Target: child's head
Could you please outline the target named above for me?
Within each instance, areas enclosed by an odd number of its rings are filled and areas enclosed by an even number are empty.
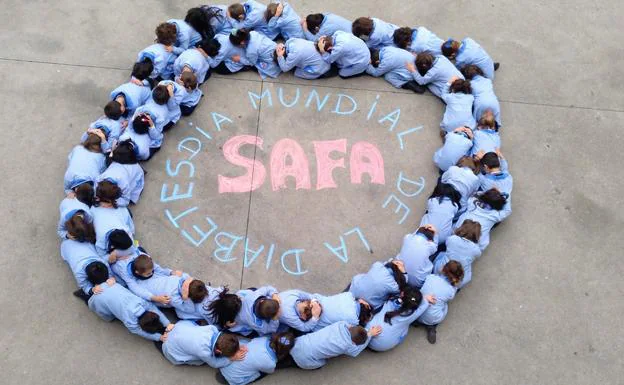
[[[93,223],[87,221],[85,212],[83,210],[79,210],[70,217],[65,223],[65,227],[71,239],[81,242],[95,243],[96,238]]]
[[[240,21],[244,20],[246,15],[245,13],[245,9],[243,5],[243,4],[238,3],[234,3],[229,6],[227,10],[229,16],[234,19]]]
[[[371,63],[372,66],[376,68],[379,66],[380,62],[380,50],[378,49],[370,49]]]
[[[110,253],[114,250],[124,250],[128,249],[133,246],[133,241],[129,234],[125,230],[121,229],[113,229],[108,235],[108,240],[107,238],[108,243],[107,252]]]
[[[196,89],[198,85],[197,78],[197,77],[194,72],[186,71],[181,73],[180,78],[186,90],[190,92]]]
[[[134,274],[144,278],[148,278],[153,275],[154,265],[152,259],[149,255],[145,254],[141,254],[134,259],[133,264],[133,272]]]
[[[422,301],[422,295],[419,289],[410,286],[406,286],[400,295],[399,300],[401,304],[399,309],[390,312],[386,312],[384,316],[384,321],[392,326],[392,318],[399,315],[407,316],[413,314],[420,305]]]
[[[434,198],[438,198],[441,203],[443,198],[448,198],[458,207],[460,206],[461,194],[450,184],[439,182],[434,189],[434,190],[428,199]]]
[[[111,154],[112,161],[117,163],[124,164],[134,164],[138,163],[138,160],[136,150],[136,145],[130,138],[119,143],[114,149]]]
[[[278,3],[271,3],[267,5],[266,10],[264,16],[266,22],[270,22],[268,21],[275,16],[277,11],[278,5]]]
[[[122,192],[119,186],[111,180],[106,179],[98,183],[96,190],[96,198],[99,203],[107,203],[111,205],[116,208],[116,200],[122,196]]]
[[[360,17],[355,20],[352,24],[352,33],[357,37],[363,40],[367,41],[372,33],[374,28],[374,23],[372,19],[368,17]]]
[[[131,75],[135,78],[142,81],[148,78],[152,74],[153,70],[153,65],[152,61],[148,59],[145,59],[141,61],[134,63]]]
[[[435,232],[433,231],[429,228],[422,226],[418,228],[416,232],[422,235],[428,240],[432,242],[435,236]]]
[[[395,30],[393,34],[393,38],[394,44],[398,47],[403,49],[407,49],[411,45],[413,30],[408,27],[402,27]]]
[[[256,315],[261,318],[265,320],[270,320],[274,319],[279,315],[280,309],[280,305],[278,301],[271,298],[266,297],[261,299],[257,305]]]
[[[472,170],[475,175],[478,175],[479,171],[479,167],[477,163],[472,156],[464,156],[463,157],[459,159],[456,165],[461,168],[466,167]]]
[[[349,330],[351,337],[352,342],[357,345],[361,345],[365,343],[368,339],[367,330],[363,327],[358,325],[356,326],[350,326]]]
[[[141,329],[147,333],[152,334],[163,334],[165,331],[165,325],[163,325],[158,314],[150,311],[147,311],[138,318],[138,322]]]
[[[90,207],[94,204],[94,199],[95,193],[93,185],[91,182],[86,182],[77,186],[72,189],[76,196],[76,199]]]
[[[466,79],[471,80],[476,76],[484,76],[483,71],[477,66],[473,64],[465,66],[460,70]]]
[[[230,34],[229,37],[230,42],[235,46],[239,47],[243,47],[248,43],[250,36],[250,32],[245,29],[233,29]]]
[[[479,119],[478,124],[478,128],[481,129],[490,129],[498,131],[497,122],[496,124],[495,116],[492,110],[488,109],[483,112],[483,113]]]
[[[230,323],[234,322],[235,318],[238,314],[242,305],[242,301],[238,295],[229,293],[229,289],[225,286],[220,293],[218,298],[203,309],[207,311],[211,318],[214,318],[217,325],[224,329]]]
[[[423,76],[431,69],[433,65],[434,59],[433,55],[429,52],[422,52],[417,55],[415,63],[418,71],[421,76]]]
[[[171,46],[175,44],[177,39],[177,29],[175,24],[166,23],[162,23],[157,26],[155,30],[156,38],[156,42],[162,44],[166,46]]]
[[[458,93],[471,94],[472,92],[471,85],[469,80],[459,79],[455,79],[451,84],[449,88],[449,92],[452,93]]]
[[[145,113],[140,113],[135,116],[132,122],[132,128],[134,132],[140,135],[143,135],[148,134],[150,126],[151,126],[149,116]]]
[[[189,24],[194,30],[203,35],[206,30],[210,29],[211,31],[209,18],[207,17],[206,12],[201,8],[199,7],[189,8],[185,17],[185,22]]]
[[[94,133],[88,133],[86,140],[82,143],[83,147],[87,150],[91,152],[97,153],[101,153],[102,152],[101,143],[101,138],[97,135]]]
[[[88,264],[85,268],[85,272],[87,276],[87,280],[94,286],[99,285],[105,282],[109,277],[109,273],[108,268],[103,262],[99,261],[95,261]]]
[[[311,300],[301,300],[303,301],[298,301],[296,307],[299,317],[305,322],[311,319],[312,317],[312,304]]]
[[[469,219],[465,219],[461,226],[455,230],[454,234],[460,237],[468,240],[474,243],[478,243],[481,233],[481,227],[480,223]]]
[[[152,91],[152,97],[155,103],[159,105],[166,105],[169,100],[170,96],[169,91],[166,85],[162,84],[160,84],[155,87]]]
[[[104,109],[104,113],[106,117],[112,120],[118,120],[123,114],[122,108],[120,104],[118,102],[113,100],[114,101],[110,101],[105,105]]]
[[[442,275],[446,277],[451,284],[451,285],[456,286],[460,284],[463,279],[464,275],[464,270],[461,264],[454,260],[452,260],[445,264],[441,271]]]
[[[330,52],[330,51],[333,47],[333,40],[332,36],[322,36],[319,40],[323,39],[324,41],[324,43],[323,48],[325,52]],[[318,52],[319,50],[318,44],[314,44]]]
[[[501,167],[500,160],[498,156],[495,152],[489,152],[485,154],[484,154],[482,158],[481,159],[481,164],[485,172],[488,173]]]
[[[233,357],[238,351],[240,347],[239,341],[237,337],[232,334],[226,333],[221,333],[217,339],[215,346],[214,351],[215,356],[222,357]]]
[[[216,39],[204,39],[200,44],[199,48],[201,48],[209,57],[213,58],[218,55],[219,52],[221,48],[221,46],[220,42]]]
[[[441,49],[443,55],[450,59],[456,58],[455,57],[461,45],[461,42],[452,39],[448,39],[447,41],[442,44]]]
[[[204,282],[197,279],[193,279],[189,285],[189,299],[194,303],[201,303],[208,294],[208,291]]]
[[[275,353],[277,357],[278,361],[286,358],[289,354],[295,343],[295,338],[293,333],[289,332],[284,332],[280,333],[275,333],[271,336],[270,343],[270,347]]]
[[[320,25],[321,25],[324,19],[324,15],[322,13],[319,13],[315,14],[310,14],[306,16],[306,24],[307,28],[310,33],[314,34],[318,33],[320,29]]]
[[[492,188],[484,192],[483,192],[477,196],[478,201],[489,206],[493,209],[498,211],[502,210],[507,202],[507,194],[503,194],[497,188]]]
[[[361,303],[358,303],[360,311],[359,312],[359,325],[361,326],[365,326],[371,320],[373,316],[373,312],[372,308]]]

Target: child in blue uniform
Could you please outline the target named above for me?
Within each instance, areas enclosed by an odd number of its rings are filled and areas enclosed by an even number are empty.
[[[452,233],[452,229],[453,221],[460,207],[461,201],[461,195],[452,185],[439,182],[434,189],[427,202],[426,214],[421,218],[420,227],[430,224],[436,229],[439,244],[443,244]]]
[[[95,231],[92,224],[93,218],[90,210],[90,206],[77,199],[74,193],[69,193],[66,198],[62,200],[59,207],[60,215],[59,221],[57,227],[57,233],[62,240],[69,239],[78,240],[82,242],[87,241],[95,244]]]
[[[235,319],[235,325],[229,328],[229,331],[247,336],[255,334],[262,336],[276,332],[279,326],[280,308],[280,298],[276,289],[271,286],[264,286],[255,290],[249,289],[240,290],[237,294],[241,299],[241,307]]]
[[[455,61],[456,67],[460,69],[468,65],[475,65],[479,67],[487,78],[494,80],[494,73],[499,67],[499,63],[495,63],[487,53],[477,42],[470,38],[465,38],[464,40],[460,41],[449,39],[442,46],[442,54],[448,58]]]
[[[363,41],[349,33],[341,31],[337,31],[331,36],[324,36],[319,39],[317,46],[324,60],[330,64],[335,63],[339,69],[339,75],[343,78],[348,78],[363,74],[366,70],[371,60],[369,49]]]
[[[124,230],[132,239],[134,232],[134,224],[127,207],[118,207],[116,201],[121,195],[121,189],[109,180],[104,180],[98,184],[96,191],[97,205],[91,208],[91,212],[93,216],[93,222],[96,233],[96,249],[99,255],[103,256],[109,253],[108,236],[114,230]]]
[[[421,293],[426,296],[432,296],[434,299],[426,309],[424,313],[419,317],[417,321],[425,326],[427,333],[427,340],[432,344],[436,343],[437,325],[443,321],[448,311],[448,303],[454,298],[457,291],[457,287],[463,279],[464,272],[460,263],[451,259],[442,269],[438,274],[432,274],[427,277],[421,289]]]
[[[440,126],[443,131],[447,133],[453,131],[456,127],[465,126],[472,129],[477,125],[472,113],[474,98],[470,84],[470,81],[453,77],[449,81],[446,88],[441,96],[446,105],[445,111]]]
[[[284,44],[278,44],[276,47],[277,62],[282,72],[287,72],[295,68],[294,76],[304,79],[312,79],[332,77],[337,75],[337,71],[330,71],[332,67],[324,60],[313,42],[297,38],[291,38]]]
[[[153,44],[140,51],[137,57],[137,62],[151,62],[153,66],[153,70],[149,77],[157,81],[164,79],[173,79],[173,64],[177,55],[174,51],[180,53],[184,52],[182,48],[176,48],[174,45],[177,39],[177,29],[174,24],[162,23],[155,29],[156,39],[156,43]]]
[[[236,294],[230,293],[228,287],[222,287],[217,293],[209,294],[209,302],[205,303],[203,307],[203,311],[202,315],[205,320],[222,330],[236,326],[236,318],[242,308],[243,300]]]
[[[275,78],[282,72],[274,57],[276,43],[260,33],[255,31],[248,31],[243,28],[238,30],[233,30],[229,38],[231,43],[235,46],[245,49],[245,58],[247,63],[256,67],[262,78],[270,77]]]
[[[442,56],[434,57],[430,52],[424,52],[417,55],[415,62],[413,60],[406,63],[406,67],[418,84],[428,87],[431,92],[438,97],[442,97],[442,95],[448,88],[448,83],[454,76],[463,80],[463,75],[457,69],[446,57]]]
[[[254,67],[247,62],[244,49],[240,47],[234,46],[231,42],[229,37],[231,33],[226,34],[228,35],[221,34],[217,35],[214,39],[210,41],[207,53],[208,53],[209,57],[208,61],[214,72],[223,75],[229,75],[241,71],[248,70]]]
[[[234,29],[246,29],[248,32],[254,30],[269,38],[270,41],[277,37],[277,33],[269,28],[265,17],[267,7],[263,4],[253,0],[248,0],[242,4],[238,3],[231,4],[227,9],[227,14]]]
[[[109,166],[97,179],[98,183],[105,180],[112,182],[121,189],[122,196],[118,198],[116,202],[118,206],[127,206],[131,204],[137,204],[144,187],[144,172],[138,161],[134,147],[130,141],[123,141],[113,151],[111,155],[112,162]]]
[[[478,153],[482,151],[483,153],[492,152],[496,152],[501,146],[501,141],[494,114],[491,110],[486,110],[478,121],[478,125],[474,131],[473,146],[471,150],[471,155],[475,156]]]
[[[491,110],[494,114],[495,119],[499,127],[502,126],[501,119],[501,110],[499,101],[494,92],[492,80],[486,78],[480,68],[475,65],[468,65],[462,69],[462,72],[466,78],[471,81],[472,92],[474,97],[473,114],[476,121],[488,110]]]
[[[417,54],[428,52],[436,57],[442,54],[441,47],[444,41],[432,32],[423,26],[413,29],[409,27],[402,27],[395,30],[393,36],[394,44],[398,47]]]
[[[477,175],[479,171],[477,164],[473,158],[469,156],[463,156],[457,163],[457,165],[451,167],[441,175],[440,181],[451,185],[460,193],[461,197],[459,213],[460,214],[466,210],[468,200],[477,190],[479,186],[479,179]]]
[[[184,71],[180,76],[176,78],[176,82],[177,82],[186,89],[186,94],[181,101],[179,106],[181,114],[181,116],[188,116],[192,114],[199,102],[203,96],[203,93],[199,86],[195,73],[187,71]]]
[[[380,312],[376,314],[366,327],[369,329],[376,326],[381,328],[381,333],[371,339],[368,348],[372,350],[380,352],[390,350],[402,343],[408,333],[411,324],[427,310],[429,304],[418,289],[409,287],[398,296],[387,301]]]
[[[352,325],[356,325],[365,326],[372,317],[372,308],[364,299],[356,299],[351,292],[347,291],[342,293],[330,296],[325,296],[318,294],[314,295],[320,305],[322,311],[319,319],[313,331],[317,331],[323,328],[340,321],[345,321]]]
[[[397,88],[408,89],[420,94],[424,93],[426,88],[418,84],[413,78],[411,74],[405,67],[405,63],[414,60],[413,56],[409,51],[392,46],[386,46],[378,50],[373,48],[371,51],[371,62],[368,66],[366,72],[370,75],[376,77],[384,76],[384,79]]]
[[[406,269],[402,260],[393,260],[387,263],[375,262],[371,267],[367,273],[359,274],[353,277],[348,289],[352,293],[354,297],[364,299],[372,307],[373,311],[379,310],[388,298],[399,293],[407,283],[407,278]]]
[[[123,114],[121,106],[118,102],[110,100],[104,107],[104,116],[102,116],[90,124],[89,129],[81,136],[81,143],[83,143],[89,138],[89,134],[93,133],[99,136],[101,140],[100,145],[103,153],[110,153],[122,132],[122,123],[121,118]],[[102,134],[98,134],[98,129]]]
[[[473,137],[473,131],[468,127],[464,127],[463,126],[455,129],[451,132],[445,133],[443,146],[434,152],[433,161],[442,173],[446,171],[452,166],[456,164],[460,159],[468,154],[473,145],[472,139]]]
[[[74,147],[68,156],[68,165],[64,177],[64,183],[65,193],[69,193],[75,188],[85,183],[93,184],[106,167],[106,156],[102,153],[101,142],[101,137],[92,132],[83,144],[78,145]]]
[[[353,35],[363,40],[370,49],[380,49],[387,46],[394,46],[393,35],[395,30],[399,28],[399,27],[376,18],[360,17],[353,22],[352,27],[352,31]]]
[[[352,23],[348,20],[340,16],[330,13],[318,13],[307,15],[302,25],[306,39],[315,42],[322,36],[333,36],[335,32],[340,31],[351,33],[352,27]]]
[[[269,36],[275,35],[276,37],[281,34],[284,40],[295,38],[305,39],[300,18],[290,4],[285,2],[273,2],[268,5],[265,14],[265,18],[269,32]]]
[[[315,329],[319,321],[322,310],[320,303],[312,294],[299,290],[289,290],[281,292],[279,296],[281,301],[280,308],[281,310],[279,318],[280,324],[285,325],[301,332],[309,332]]]
[[[494,188],[510,196],[513,188],[513,178],[508,171],[508,163],[503,156],[501,152],[498,150],[495,152],[491,152],[485,153],[481,151],[474,156],[481,163],[482,169],[482,173],[479,174],[480,190],[485,191]]]
[[[186,97],[188,93],[185,87],[178,82],[170,80],[162,80],[156,88],[165,87],[169,96],[166,103],[168,113],[165,119],[166,122],[163,131],[167,131],[173,127],[178,122],[181,117],[181,110],[180,105]]]
[[[174,63],[173,69],[175,77],[179,77],[184,72],[188,71],[193,73],[197,76],[197,80],[201,85],[207,79],[207,75],[209,71],[208,53],[207,52],[210,48],[210,40],[204,40],[194,48],[188,49],[178,56]]]
[[[185,17],[185,22],[189,24],[193,29],[201,35],[202,39],[211,39],[216,35],[221,33],[228,34],[232,28],[230,20],[227,16],[227,6],[223,5],[203,5],[205,6],[196,7],[189,9]]]
[[[136,109],[146,103],[151,98],[151,88],[143,85],[139,79],[140,85],[130,81],[121,85],[113,90],[110,95],[110,99],[118,103],[123,113],[123,117],[132,117]],[[134,65],[145,67],[145,65],[140,63]],[[148,68],[153,68],[149,65],[147,65]]]
[[[177,19],[171,19],[166,22],[175,26],[176,30],[176,40],[174,44],[174,48],[173,52],[177,55],[179,55],[186,50],[196,46],[202,39],[201,34],[194,30],[193,27],[183,20]]]
[[[482,254],[478,244],[481,233],[481,225],[477,222],[468,219],[463,221],[463,224],[455,230],[453,234],[446,241],[446,250],[439,253],[434,261],[434,272],[440,272],[449,261],[454,260],[460,263],[464,271],[464,277],[457,286],[459,290],[471,281],[471,264]]]
[[[158,151],[158,148],[151,148],[152,141],[162,140],[163,133],[157,129],[148,110],[141,107],[141,110],[137,112],[120,138],[120,145],[125,142],[128,142],[123,146],[127,145],[131,147],[137,160],[147,160]]]
[[[103,258],[99,256],[93,244],[88,242],[80,242],[76,240],[66,239],[61,243],[60,252],[62,258],[68,265],[73,275],[80,290],[74,293],[77,297],[85,299],[94,294],[99,294],[103,291],[101,285],[104,281],[94,284],[89,281],[86,268],[91,264],[96,262],[104,264],[104,268],[108,269],[106,262]]]
[[[428,224],[419,227],[416,233],[408,234],[404,237],[401,249],[396,259],[403,262],[408,276],[407,285],[414,287],[421,287],[426,276],[430,274],[433,266],[429,258],[435,253],[438,247],[438,237],[437,230],[432,224]]]

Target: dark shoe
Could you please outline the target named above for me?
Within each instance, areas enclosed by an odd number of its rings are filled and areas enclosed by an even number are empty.
[[[88,302],[90,298],[90,295],[85,294],[83,291],[84,290],[79,289],[79,290],[73,292],[73,295],[80,299],[84,301],[87,306],[88,306]]]
[[[430,344],[435,344],[436,342],[436,326],[426,326],[427,335],[427,339]]]
[[[157,350],[164,356],[163,349],[162,351],[163,342],[159,341],[154,341],[154,344]]]
[[[215,377],[217,382],[224,385],[228,385],[228,383],[224,376],[222,374],[220,370],[217,370]]]
[[[416,81],[412,80],[404,84],[401,88],[405,89],[410,90],[418,94],[424,94],[427,89],[426,87],[419,84]]]
[[[500,63],[499,62],[495,62],[494,65],[494,70],[497,71],[499,69],[500,65]]]

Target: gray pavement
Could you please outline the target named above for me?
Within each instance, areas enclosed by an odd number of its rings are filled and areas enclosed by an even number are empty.
[[[515,180],[513,215],[494,231],[490,247],[475,267],[471,284],[457,296],[433,346],[426,342],[423,329],[412,329],[404,344],[385,354],[364,353],[356,359],[338,358],[319,371],[284,370],[263,380],[265,384],[337,384],[376,383],[401,384],[622,384],[624,294],[621,227],[624,217],[619,191],[624,173],[617,159],[623,136],[620,126],[624,114],[621,70],[624,52],[618,39],[623,33],[624,4],[619,1],[446,1],[429,3],[350,1],[300,1],[293,4],[301,16],[314,11],[329,11],[351,18],[369,14],[401,25],[424,25],[442,37],[474,37],[502,66],[494,83],[503,109],[503,148]],[[416,227],[437,176],[430,157],[440,143],[437,131],[443,105],[431,95],[418,96],[395,90],[382,80],[369,78],[306,82],[287,75],[263,83],[256,74],[247,73],[228,77],[213,76],[204,87],[206,96],[192,118],[182,120],[166,139],[163,150],[147,164],[146,188],[139,205],[133,208],[139,239],[161,264],[185,270],[215,285],[227,283],[234,289],[270,283],[281,289],[298,288],[323,293],[340,292],[354,274],[398,252],[402,236]],[[99,116],[110,90],[125,80],[137,52],[151,42],[154,25],[167,18],[181,17],[194,2],[62,2],[3,2],[0,65],[4,88],[0,101],[6,134],[0,144],[4,198],[0,204],[4,234],[0,246],[0,328],[0,367],[2,384],[214,383],[213,369],[171,366],[150,344],[129,334],[119,323],[103,323],[71,295],[76,285],[59,254],[55,230],[67,154],[90,122]],[[225,161],[222,147],[232,136],[249,135],[263,138],[263,149],[246,146],[241,153],[260,162],[267,171],[264,183],[254,192],[219,194],[218,176],[237,177],[245,170]],[[271,158],[276,143],[287,137],[298,142],[309,164],[310,188],[296,190],[293,179],[286,179],[286,189],[273,192]],[[353,184],[352,148],[361,140],[375,145],[384,158],[384,182]],[[332,172],[337,188],[319,189],[314,141],[346,140],[345,166]],[[179,144],[187,138],[186,147],[202,147],[187,167],[172,177],[174,166],[192,155]],[[193,197],[166,201],[176,183],[180,194],[187,192],[193,182]],[[249,93],[270,92],[272,101],[251,99]],[[398,108],[402,112],[394,128],[388,115]],[[396,187],[400,175],[423,185],[400,183],[403,193]],[[319,113],[313,92],[328,100]],[[217,130],[214,112],[228,118]],[[166,214],[179,219],[177,228]],[[197,229],[209,235],[202,241]],[[406,208],[395,213],[400,201]]]

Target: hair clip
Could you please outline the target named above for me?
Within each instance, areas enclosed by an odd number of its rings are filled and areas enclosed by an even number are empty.
[[[238,31],[239,30],[235,28],[231,30],[231,35],[236,36]]]
[[[444,42],[443,46],[446,48],[452,48],[453,39],[451,38],[450,38],[445,42]]]
[[[288,346],[291,344],[291,340],[284,336],[283,336],[279,338],[279,342],[283,345]]]

